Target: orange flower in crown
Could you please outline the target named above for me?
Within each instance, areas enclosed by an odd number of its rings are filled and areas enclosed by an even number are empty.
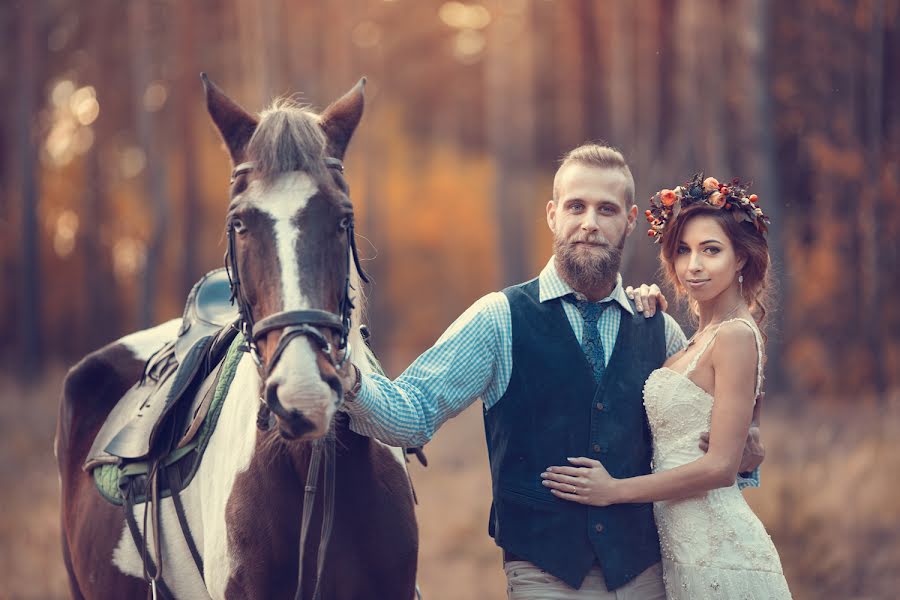
[[[665,206],[669,207],[673,206],[678,199],[678,197],[674,191],[669,189],[665,189],[659,192],[660,202]]]
[[[742,186],[739,179],[734,179],[730,185],[722,184],[714,177],[704,177],[702,173],[698,173],[688,182],[673,189],[663,189],[652,196],[650,200],[650,208],[645,211],[645,215],[650,225],[647,236],[654,238],[654,242],[660,243],[662,235],[668,222],[679,214],[683,208],[700,203],[716,208],[731,211],[736,220],[749,222],[763,234],[767,233],[770,221],[758,205],[758,198],[756,194],[748,194],[746,186]]]

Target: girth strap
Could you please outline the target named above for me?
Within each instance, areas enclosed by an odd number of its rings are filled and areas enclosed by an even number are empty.
[[[175,510],[183,535],[201,578],[204,579],[204,568],[203,561],[190,530],[187,520],[183,504],[181,500],[180,493],[183,483],[177,466],[165,471],[165,476],[171,492],[171,496]]]
[[[148,512],[150,513],[154,541],[158,563],[149,555],[149,544],[138,527],[134,514],[135,481],[131,478],[123,495],[126,522],[137,550],[141,556],[144,567],[144,575],[150,584],[150,595],[154,600],[158,596],[165,600],[176,600],[174,595],[164,582],[161,569],[162,553],[162,537],[159,525],[159,514],[161,510],[161,502],[157,492],[162,481],[166,482],[171,491],[171,496],[182,533],[202,580],[204,576],[203,561],[190,530],[180,495],[182,482],[176,466],[169,472],[160,461],[152,471],[148,483],[153,491],[145,506],[144,528],[146,532]]]
[[[144,576],[150,585],[148,596],[155,600],[159,597],[163,600],[177,600],[165,583],[161,575],[161,560],[159,566],[148,554],[148,545],[141,534],[134,516],[134,509],[133,498],[135,493],[134,486],[134,480],[131,480],[123,495],[126,522],[136,548],[141,557],[144,568]],[[161,541],[157,527],[154,541],[158,551],[161,547]],[[144,525],[146,531],[146,511],[150,507],[145,507],[145,514]],[[156,504],[153,509],[157,509]],[[158,557],[162,553],[158,552]]]

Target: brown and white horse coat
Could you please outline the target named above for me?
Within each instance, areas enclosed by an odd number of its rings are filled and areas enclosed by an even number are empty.
[[[300,519],[312,440],[331,432],[337,436],[333,534],[326,552],[322,598],[410,598],[414,597],[417,539],[411,490],[401,453],[350,431],[342,413],[336,413],[342,392],[335,365],[340,350],[335,334],[322,331],[331,341],[335,356],[324,355],[305,335],[292,339],[271,371],[260,370],[248,354],[241,359],[196,475],[181,494],[190,529],[203,561],[204,573],[198,573],[169,498],[161,500],[162,579],[177,598],[293,598],[297,587]],[[339,228],[352,213],[344,180],[316,162],[320,154],[341,158],[362,113],[361,84],[320,115],[292,106],[277,106],[256,120],[208,83],[207,96],[210,111],[236,164],[252,159],[261,171],[234,180],[228,220],[236,229],[237,266],[256,320],[279,311],[315,309],[337,312],[348,267],[356,291],[360,284]],[[128,387],[137,381],[147,358],[174,337],[181,321],[177,319],[154,328],[132,334],[86,357],[68,375],[60,408],[57,442],[62,492],[61,511],[64,553],[73,598],[128,598],[147,594],[143,561],[123,518],[122,509],[105,502],[96,491],[91,476],[80,469],[86,454],[105,417]],[[305,556],[304,578],[315,577],[321,502],[318,498]],[[279,426],[270,431],[259,431],[256,424],[260,393],[265,395]],[[365,347],[359,329],[363,300],[357,296],[348,343],[359,352]],[[263,362],[269,359],[281,331],[275,331],[259,342]],[[135,518],[151,550],[157,548],[152,533],[144,531],[144,508],[135,506]],[[313,586],[304,582],[304,598],[311,597]]]

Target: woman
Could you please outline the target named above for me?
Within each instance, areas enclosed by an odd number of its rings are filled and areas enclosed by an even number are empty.
[[[730,186],[698,174],[687,185],[656,193],[646,214],[651,226],[648,234],[662,245],[661,258],[668,278],[680,294],[686,294],[699,321],[698,331],[685,348],[648,377],[644,390],[644,401],[654,441],[653,474],[617,480],[596,459],[570,458],[571,466],[553,466],[543,473],[544,483],[559,498],[598,506],[652,501],[660,538],[667,598],[674,599],[725,598],[790,598],[778,555],[763,526],[746,503],[735,481],[755,402],[762,382],[763,340],[757,325],[763,318],[769,256],[765,236],[767,220],[756,200],[736,179]],[[710,430],[709,451],[705,454],[695,446],[699,434]]]

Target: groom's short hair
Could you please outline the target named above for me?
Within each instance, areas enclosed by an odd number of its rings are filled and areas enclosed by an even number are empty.
[[[560,174],[566,167],[572,164],[578,164],[595,167],[620,170],[626,177],[627,182],[626,191],[626,208],[630,208],[634,203],[635,190],[633,176],[624,157],[620,151],[614,147],[595,143],[585,143],[573,149],[564,155],[554,178],[553,191],[553,200],[558,201],[558,182]]]

